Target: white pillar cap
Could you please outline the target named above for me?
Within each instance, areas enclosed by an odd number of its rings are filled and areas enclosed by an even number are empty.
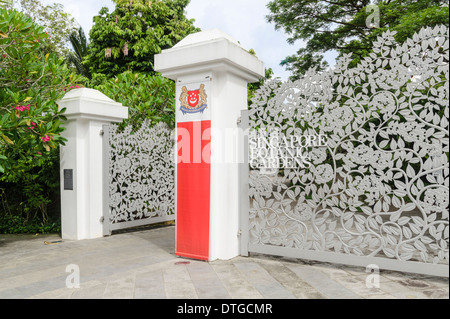
[[[251,83],[259,81],[265,74],[265,70],[263,62],[247,51],[235,40],[223,32],[217,29],[195,33],[188,36],[172,48],[167,50],[163,50],[161,54],[155,55],[155,70],[159,72],[165,77],[175,80],[180,76],[196,73],[213,71],[226,71],[231,72],[243,78]]]
[[[67,93],[64,98],[57,102],[60,108],[66,108],[64,115],[68,120],[79,119],[83,119],[98,120],[108,122],[120,122],[124,119],[128,118],[128,108],[123,106],[122,104],[114,101],[99,91],[97,90],[86,88],[81,88],[79,89],[74,89]]]

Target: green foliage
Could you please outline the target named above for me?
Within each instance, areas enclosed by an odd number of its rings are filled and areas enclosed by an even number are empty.
[[[44,28],[35,24],[29,17],[16,10],[0,9],[0,189],[2,189],[2,205],[0,212],[2,232],[18,232],[28,230],[34,232],[42,232],[55,228],[49,224],[50,216],[59,214],[58,204],[59,194],[59,145],[64,143],[61,133],[64,129],[60,124],[64,118],[64,109],[60,110],[56,101],[62,98],[67,88],[84,79],[72,74],[65,64],[63,58],[59,58],[54,54],[46,52],[48,48],[48,35],[44,32]]]
[[[380,17],[380,25],[376,28],[368,28],[368,31],[362,35],[348,41],[339,48],[340,55],[350,53],[352,53],[354,59],[350,65],[352,67],[356,66],[362,59],[371,53],[374,41],[388,30],[397,32],[394,37],[397,43],[401,44],[425,26],[432,27],[443,24],[449,25],[449,8],[441,6],[444,1],[438,1],[422,0],[420,1],[381,1],[377,3]],[[350,22],[359,25],[364,25],[371,12],[364,9],[357,13]],[[336,30],[343,33],[350,31],[350,26],[341,26]]]
[[[274,74],[272,69],[270,67],[269,69],[265,69],[265,77],[258,82],[248,84],[247,89],[247,99],[248,105],[252,105],[252,101],[251,101],[254,96],[255,92],[263,85],[265,81],[272,79],[273,74]]]
[[[51,52],[56,54],[60,57],[65,57],[69,52],[67,45],[69,35],[78,28],[75,20],[69,13],[65,12],[62,4],[56,3],[49,5],[44,5],[38,0],[15,0],[19,5],[19,10],[27,16],[31,18],[34,23],[44,28],[44,32],[48,33],[48,39],[43,44],[46,53]]]
[[[307,41],[306,47],[299,50],[296,55],[289,56],[282,62],[292,73],[292,80],[297,79],[311,67],[316,67],[320,71],[327,66],[323,60],[323,53],[336,50],[341,55],[352,52],[354,59],[352,67],[371,52],[373,42],[386,30],[397,31],[395,39],[399,44],[425,26],[432,26],[449,23],[449,8],[442,6],[449,1],[437,0],[380,0],[375,2],[379,11],[379,23],[378,28],[366,23],[373,13],[368,6],[372,3],[368,0],[351,1],[337,0],[333,1],[319,0],[273,0],[267,5],[271,13],[267,17],[268,21],[274,23],[276,29],[283,29],[290,36],[288,40],[291,44],[298,40],[303,40]]]
[[[5,8],[11,9],[11,8],[13,4],[13,0],[0,0],[0,7]]]
[[[273,74],[274,74],[272,69],[270,67],[269,69],[265,69],[265,76],[257,82],[253,83],[249,83],[247,87],[247,102],[249,106],[253,103],[252,100],[256,91],[264,84],[266,80],[268,80],[272,79]],[[248,51],[251,55],[256,56],[256,52],[252,49]]]
[[[292,55],[287,57],[282,61],[281,61],[280,65],[285,66],[287,71],[289,71],[294,75],[290,78],[293,80],[298,79],[301,75],[306,73],[309,69],[314,68],[319,72],[324,70],[329,66],[328,62],[324,61],[322,55],[315,53],[309,52],[304,48],[302,48],[297,51],[296,55]]]
[[[41,166],[30,169],[14,182],[10,182],[0,181],[0,233],[41,232],[54,232],[58,231],[58,227],[60,212],[59,151],[57,149],[50,152]]]
[[[63,97],[65,86],[73,85],[81,78],[70,73],[62,58],[58,59],[54,54],[45,54],[40,50],[41,44],[46,41],[47,35],[43,32],[43,28],[33,23],[30,18],[15,10],[0,9],[0,175],[0,180],[9,181],[15,181],[19,179],[34,167],[42,165],[50,150],[55,148],[65,140],[59,135],[63,131],[60,120],[64,118],[63,114],[64,110],[59,110],[56,101]]]
[[[68,62],[74,66],[78,74],[90,79],[91,75],[83,63],[84,59],[88,54],[88,45],[86,36],[81,26],[77,31],[75,31],[68,37],[73,49],[73,52],[70,52],[67,57]]]
[[[123,122],[122,126],[130,124],[136,129],[140,127],[142,123],[145,119],[149,119],[153,125],[159,122],[165,122],[173,129],[175,125],[175,86],[174,82],[161,76],[126,71],[116,77],[111,79],[102,74],[95,74],[90,84],[90,87],[97,89],[112,99],[123,104],[125,106],[129,107],[129,118]]]
[[[19,216],[13,216],[9,218],[5,218],[0,216],[0,234],[40,234],[61,233],[61,227],[59,221],[50,221],[46,223],[37,218],[31,221],[26,221],[23,217]]]
[[[112,77],[129,70],[135,72],[154,74],[154,55],[159,53],[164,49],[170,48],[189,34],[200,30],[193,26],[193,20],[189,20],[184,16],[184,11],[190,0],[163,0],[159,1],[139,0],[132,1],[128,0],[114,0],[117,8],[110,14],[108,8],[102,8],[98,16],[94,17],[94,25],[90,33],[89,54],[86,59],[85,63],[89,68],[91,74],[100,73]]]

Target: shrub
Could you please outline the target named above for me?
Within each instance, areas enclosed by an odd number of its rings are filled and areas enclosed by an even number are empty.
[[[85,79],[70,72],[63,59],[43,50],[48,37],[41,27],[33,23],[30,18],[18,11],[0,8],[0,187],[5,189],[5,196],[12,201],[10,204],[14,215],[29,221],[36,216],[45,222],[48,218],[48,206],[52,201],[54,190],[60,188],[55,186],[59,181],[59,177],[50,177],[49,170],[56,170],[59,174],[59,169],[55,164],[59,145],[64,144],[64,139],[60,134],[64,129],[61,125],[61,120],[65,120],[64,109],[59,109],[56,101],[64,97],[65,87],[74,86]],[[1,215],[6,216],[4,211]]]

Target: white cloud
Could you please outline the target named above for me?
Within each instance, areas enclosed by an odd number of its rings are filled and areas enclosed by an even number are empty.
[[[269,0],[229,0],[225,1],[221,0],[192,0],[187,8],[187,17],[196,20],[195,25],[203,30],[217,28],[228,34],[240,42],[245,49],[254,49],[257,55],[265,64],[267,68],[272,68],[277,76],[285,79],[290,75],[279,64],[285,57],[294,53],[298,50],[300,42],[293,46],[286,42],[287,37],[283,32],[275,30],[274,26],[266,21],[266,15],[270,14],[266,6]]]
[[[79,0],[75,1],[71,0],[40,0],[41,4],[48,5],[55,3],[61,3],[64,7],[64,11],[70,13],[83,28],[87,36],[93,24],[93,17],[96,16],[102,7],[108,7],[112,11],[115,7],[114,3],[110,0]]]

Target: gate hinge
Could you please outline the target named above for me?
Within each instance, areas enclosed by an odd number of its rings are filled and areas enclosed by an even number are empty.
[[[103,215],[100,219],[100,223],[103,223],[104,221],[104,217]]]
[[[242,234],[242,230],[239,230],[237,234],[239,238]]]
[[[99,134],[101,135],[99,136],[103,136],[104,135],[104,131],[105,130],[101,129]]]
[[[241,124],[242,119],[240,118],[242,117],[238,117],[237,122],[238,125]]]

